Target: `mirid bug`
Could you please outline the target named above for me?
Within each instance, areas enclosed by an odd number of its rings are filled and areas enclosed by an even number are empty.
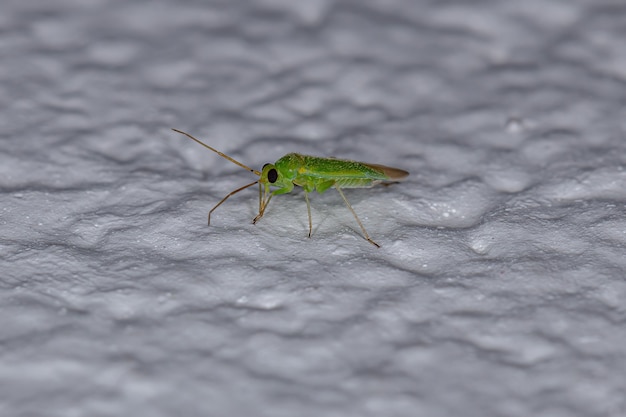
[[[303,187],[307,208],[309,227],[309,239],[312,232],[312,224],[310,204],[308,194],[314,190],[321,194],[333,186],[339,193],[356,220],[366,240],[377,247],[381,246],[371,239],[361,221],[343,193],[342,188],[368,188],[380,183],[388,183],[397,182],[405,179],[410,173],[401,169],[380,165],[340,159],[310,156],[293,153],[288,154],[279,159],[273,164],[265,164],[260,172],[245,165],[206,144],[187,133],[176,129],[171,130],[184,135],[228,160],[260,177],[258,180],[234,190],[227,195],[208,212],[208,224],[210,225],[211,214],[231,196],[258,183],[259,187],[259,212],[252,222],[254,224],[262,218],[269,203],[274,195],[290,193],[295,186]]]

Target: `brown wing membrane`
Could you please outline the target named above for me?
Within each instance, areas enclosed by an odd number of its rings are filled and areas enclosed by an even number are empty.
[[[387,176],[389,181],[401,181],[405,179],[409,176],[409,172],[398,168],[390,167],[378,164],[364,163],[364,165],[383,172],[385,176]]]

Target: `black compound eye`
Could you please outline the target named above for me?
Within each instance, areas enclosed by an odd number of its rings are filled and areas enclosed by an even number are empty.
[[[272,168],[267,173],[267,178],[270,183],[274,183],[276,182],[278,178],[278,174],[276,169]]]

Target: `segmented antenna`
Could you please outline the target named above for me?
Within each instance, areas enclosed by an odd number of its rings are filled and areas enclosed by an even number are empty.
[[[215,149],[189,134],[183,131],[176,129],[172,128],[172,130],[176,132],[186,136],[196,142],[208,149],[211,150],[224,158],[241,167],[253,173],[259,177],[262,173],[249,167],[227,155]]]

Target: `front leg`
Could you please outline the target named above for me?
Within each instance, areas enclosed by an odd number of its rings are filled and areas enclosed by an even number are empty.
[[[269,188],[270,187],[266,185],[264,194],[260,189],[260,194],[259,213],[255,217],[252,222],[254,224],[260,220],[263,216],[268,205],[273,196],[275,195],[288,193],[292,191],[294,186],[293,183],[289,183],[283,187],[270,192]]]

